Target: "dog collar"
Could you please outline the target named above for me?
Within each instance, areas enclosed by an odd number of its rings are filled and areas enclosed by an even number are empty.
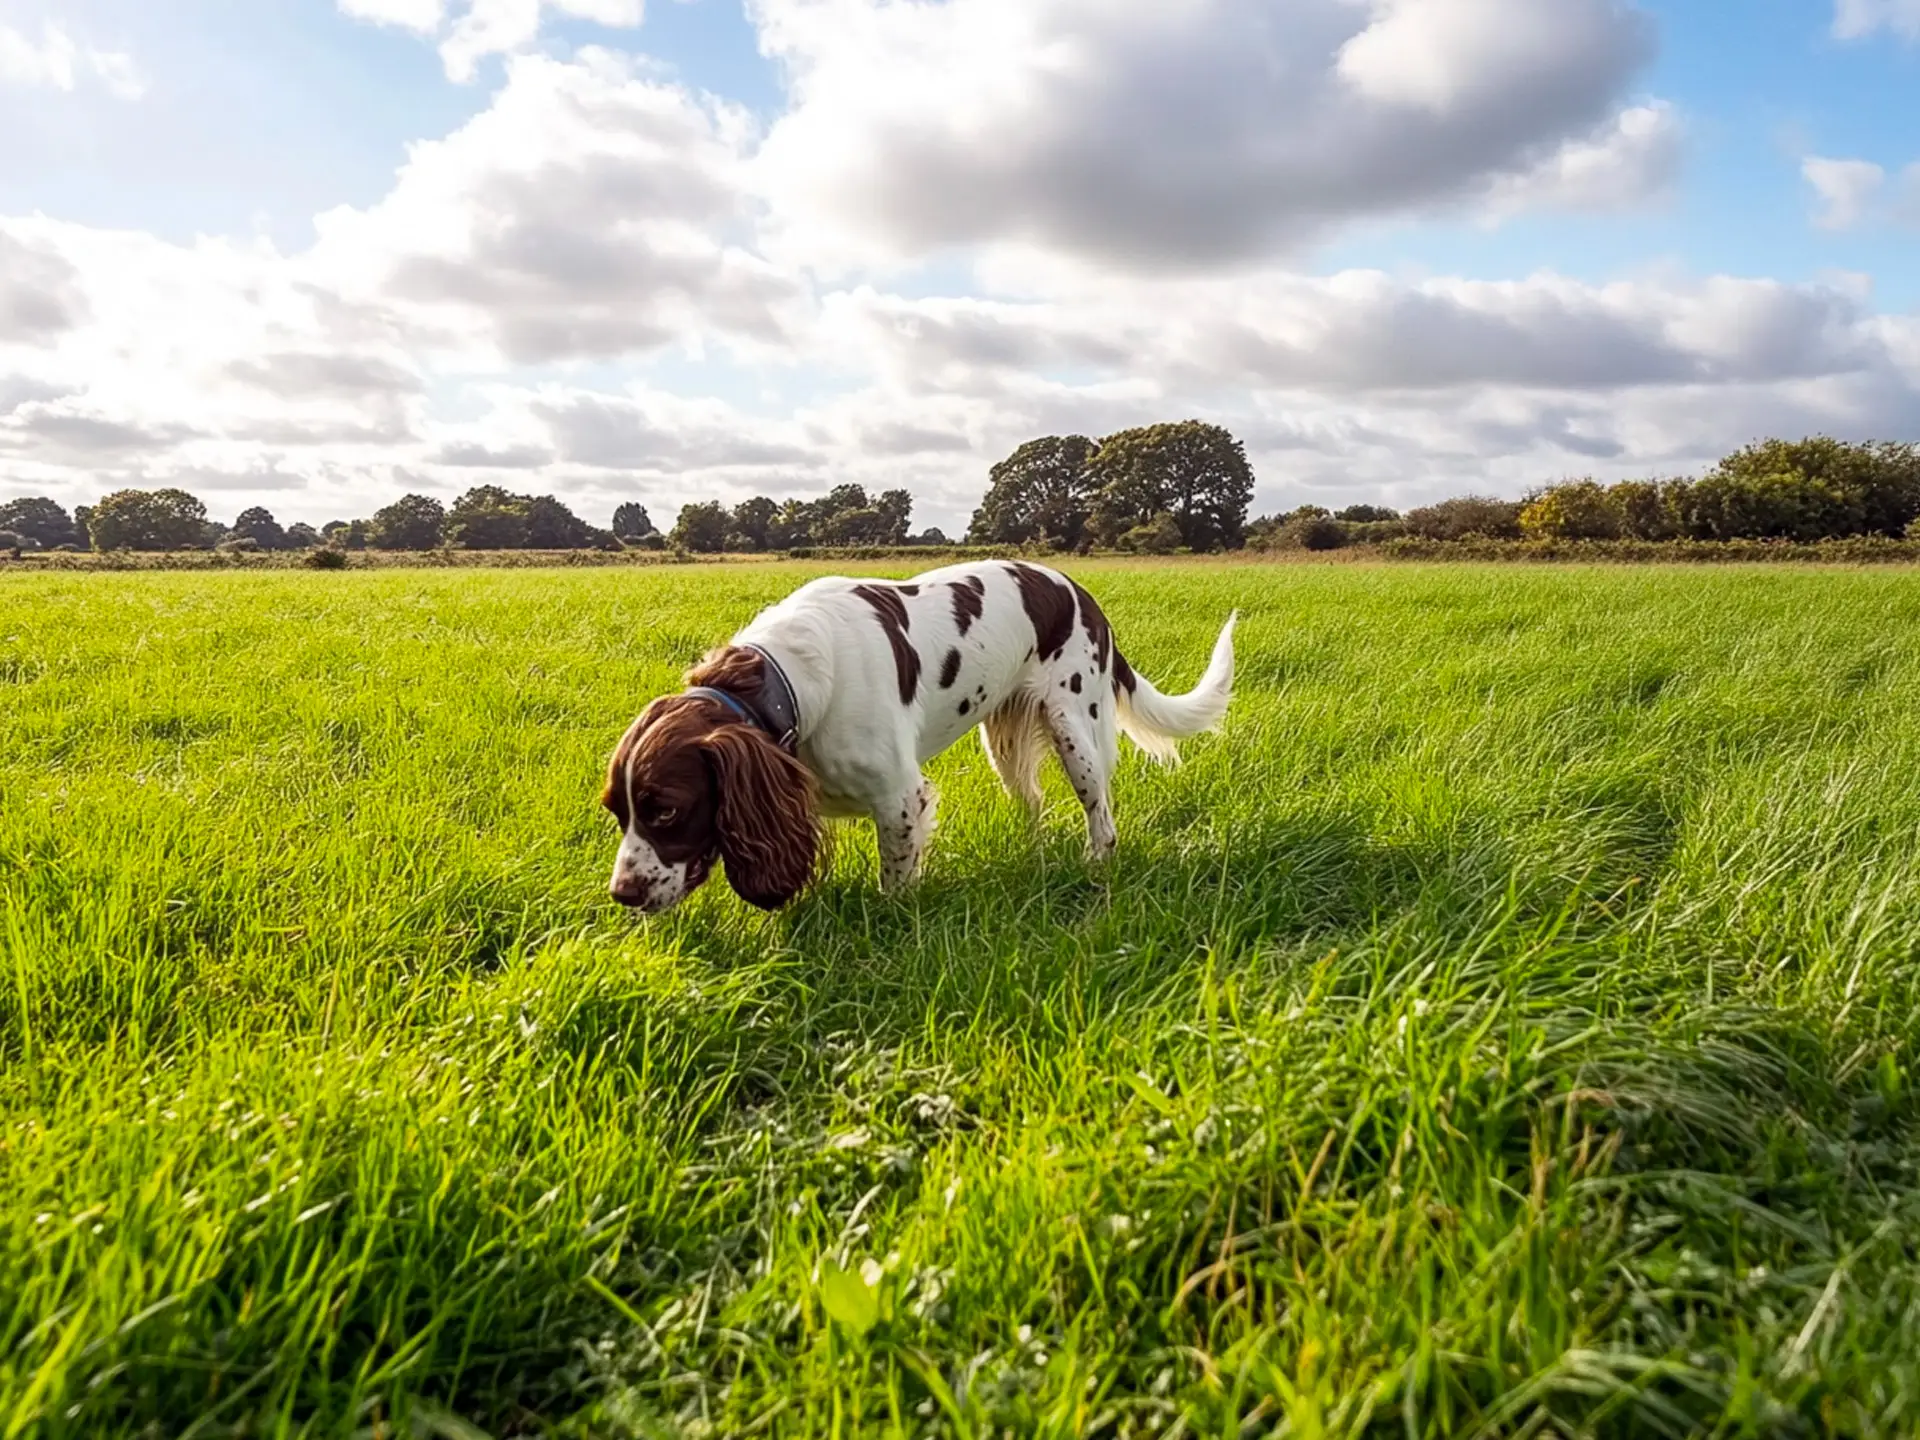
[[[758,705],[730,692],[707,686],[690,687],[684,694],[716,700],[749,724],[762,730],[783,750],[790,754],[796,752],[798,722],[797,703],[791,683],[777,661],[761,647],[749,645],[741,647],[754,652],[763,662],[765,677]]]

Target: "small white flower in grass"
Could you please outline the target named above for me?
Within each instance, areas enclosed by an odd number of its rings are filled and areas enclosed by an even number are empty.
[[[1032,1337],[1032,1326],[1023,1324],[1016,1330],[1016,1339],[1023,1346],[1029,1343]]]
[[[883,1279],[885,1272],[881,1264],[870,1257],[862,1260],[859,1270],[861,1280],[869,1289],[877,1288]]]
[[[37,1227],[51,1222],[54,1217],[50,1212],[43,1212],[36,1215],[33,1222]]]

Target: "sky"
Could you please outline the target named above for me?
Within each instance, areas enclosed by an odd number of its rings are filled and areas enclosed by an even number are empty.
[[[1728,450],[1768,434],[1920,439],[1920,0],[702,0],[0,0],[0,498],[46,494],[71,507],[123,487],[182,486],[220,518],[263,504],[284,522],[364,516],[408,490],[449,500],[479,483],[559,496],[596,524],[636,499],[664,526],[687,500],[820,494],[845,481],[915,493],[915,524],[962,530],[994,464],[1025,439],[1200,417],[1240,436],[1258,477],[1254,511],[1522,492],[1555,479],[1695,474]]]

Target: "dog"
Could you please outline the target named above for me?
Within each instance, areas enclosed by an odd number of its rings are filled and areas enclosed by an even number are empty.
[[[644,913],[665,912],[702,884],[719,858],[731,887],[752,906],[777,910],[809,886],[822,854],[822,818],[869,816],[876,828],[883,889],[897,891],[917,880],[935,815],[935,793],[920,768],[976,727],[1003,786],[1034,815],[1042,802],[1037,767],[1050,744],[1085,810],[1090,859],[1107,858],[1117,840],[1109,793],[1120,732],[1159,761],[1175,760],[1177,741],[1216,728],[1228,709],[1233,681],[1235,612],[1225,620],[1202,680],[1188,695],[1164,695],[1128,664],[1098,603],[1081,585],[1051,569],[1021,561],[986,561],[941,568],[903,582],[828,577],[813,580],[762,613],[685,675],[686,691],[657,699],[630,725],[611,756],[602,801],[623,831],[610,888],[613,900]]]

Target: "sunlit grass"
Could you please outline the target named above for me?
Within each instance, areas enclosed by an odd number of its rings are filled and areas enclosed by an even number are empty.
[[[746,910],[717,882],[665,921],[635,921],[604,899],[613,828],[594,803],[605,754],[627,720],[702,651],[809,572],[797,565],[597,572],[9,576],[0,592],[0,1435],[859,1433],[1225,1435],[1913,1434],[1920,1424],[1920,1145],[1911,1075],[1920,987],[1920,579],[1899,573],[1194,565],[1082,567],[1134,664],[1171,690],[1193,682],[1226,609],[1241,609],[1239,696],[1226,728],[1168,773],[1128,755],[1116,786],[1121,854],[1103,874],[1084,869],[1077,809],[1055,774],[1044,831],[1031,837],[970,739],[935,765],[943,816],[922,890],[883,899],[868,831],[846,831],[828,884],[780,917]]]

